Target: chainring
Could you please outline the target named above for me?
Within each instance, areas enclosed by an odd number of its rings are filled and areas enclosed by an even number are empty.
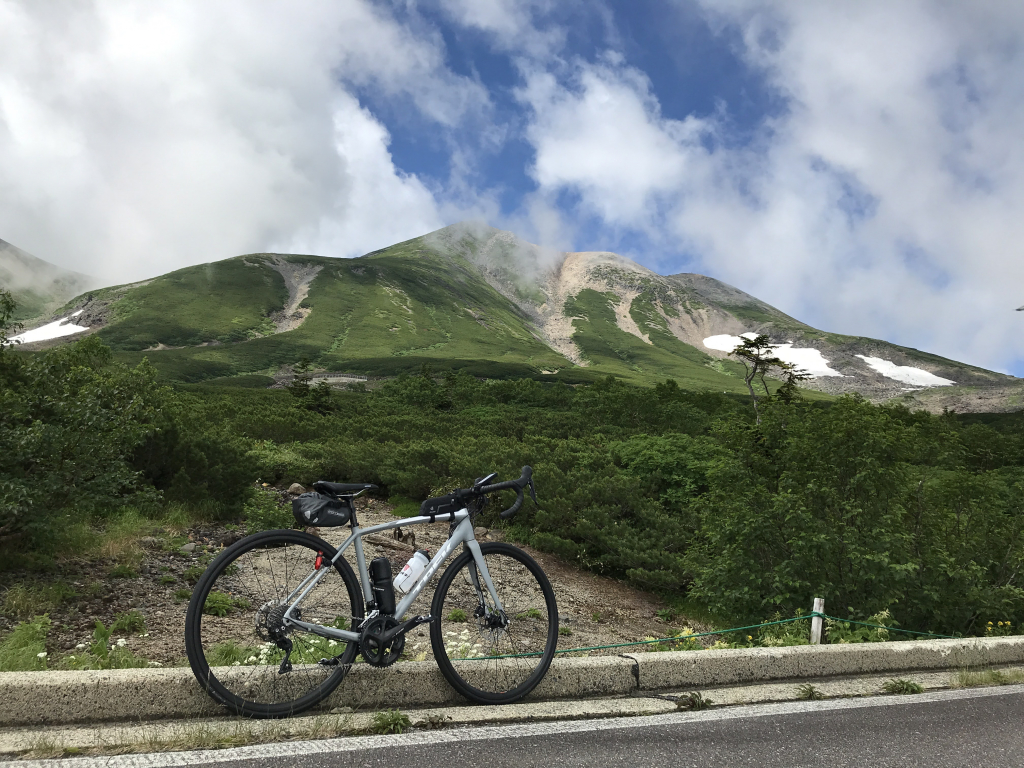
[[[404,649],[405,637],[401,634],[395,637],[388,643],[383,642],[383,635],[388,631],[399,625],[398,621],[390,616],[382,616],[372,619],[363,626],[360,641],[360,651],[365,661],[374,667],[386,667],[398,661]]]

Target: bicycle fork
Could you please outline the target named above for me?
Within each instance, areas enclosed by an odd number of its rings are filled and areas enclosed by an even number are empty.
[[[476,618],[483,618],[491,629],[492,616],[504,617],[504,609],[497,591],[494,585],[478,542],[474,539],[464,543],[474,558],[467,570],[467,580],[476,592],[479,603]],[[489,594],[493,602],[493,611],[489,605],[487,598]]]

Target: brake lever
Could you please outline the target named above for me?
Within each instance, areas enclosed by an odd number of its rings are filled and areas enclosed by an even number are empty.
[[[528,485],[531,497],[535,505],[539,508],[539,504],[537,500],[535,488],[534,483],[532,477],[531,478]]]

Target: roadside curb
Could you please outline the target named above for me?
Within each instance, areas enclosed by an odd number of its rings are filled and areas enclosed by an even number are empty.
[[[0,767],[4,755],[19,755],[21,759],[221,749],[251,745],[364,736],[376,732],[375,715],[370,712],[346,712],[334,714],[302,715],[284,720],[251,720],[221,717],[203,719],[108,723],[85,725],[0,728]],[[683,711],[694,713],[684,693],[662,694],[650,692],[631,696],[570,701],[526,702],[502,706],[465,706],[405,709],[413,730],[424,731],[474,728],[590,720],[628,720]],[[811,680],[805,685],[775,682],[704,689],[701,699],[715,710],[738,710],[778,703],[879,697],[889,675]],[[957,672],[941,671],[909,673],[922,689],[924,696],[896,697],[920,701],[937,692],[966,686]],[[1001,670],[1004,682],[965,683],[970,688],[1007,688],[1007,693],[1024,690],[1024,686],[1011,683],[1024,677],[1024,666]]]
[[[656,652],[612,656],[557,659],[528,702],[633,695],[640,693],[787,680],[934,670],[977,668],[1024,663],[1024,636],[1011,637],[720,650]],[[224,711],[205,694],[188,668],[132,670],[0,673],[0,727],[103,722],[130,722],[224,716]],[[465,704],[431,662],[407,662],[382,670],[357,664],[321,710],[348,707],[365,711],[393,708],[426,707]]]

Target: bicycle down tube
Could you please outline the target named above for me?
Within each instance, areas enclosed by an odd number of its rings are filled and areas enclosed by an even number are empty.
[[[423,590],[437,571],[460,544],[465,544],[471,552],[479,573],[497,611],[504,611],[503,606],[493,583],[484,558],[474,535],[468,509],[464,509],[447,514],[458,523],[453,533],[429,562],[423,574],[410,591],[397,605],[394,618],[400,621],[413,602]],[[362,545],[362,536],[402,526],[409,526],[434,522],[429,516],[418,516],[388,522],[363,529],[357,526],[339,549],[331,564],[341,558],[350,545],[354,546],[361,589],[367,602],[374,600]],[[284,616],[291,623],[314,634],[339,640],[359,642],[361,635],[357,632],[304,622],[291,616],[292,612],[330,569],[323,568],[306,577],[285,599],[290,605]],[[473,587],[483,596],[480,584],[474,582]]]

